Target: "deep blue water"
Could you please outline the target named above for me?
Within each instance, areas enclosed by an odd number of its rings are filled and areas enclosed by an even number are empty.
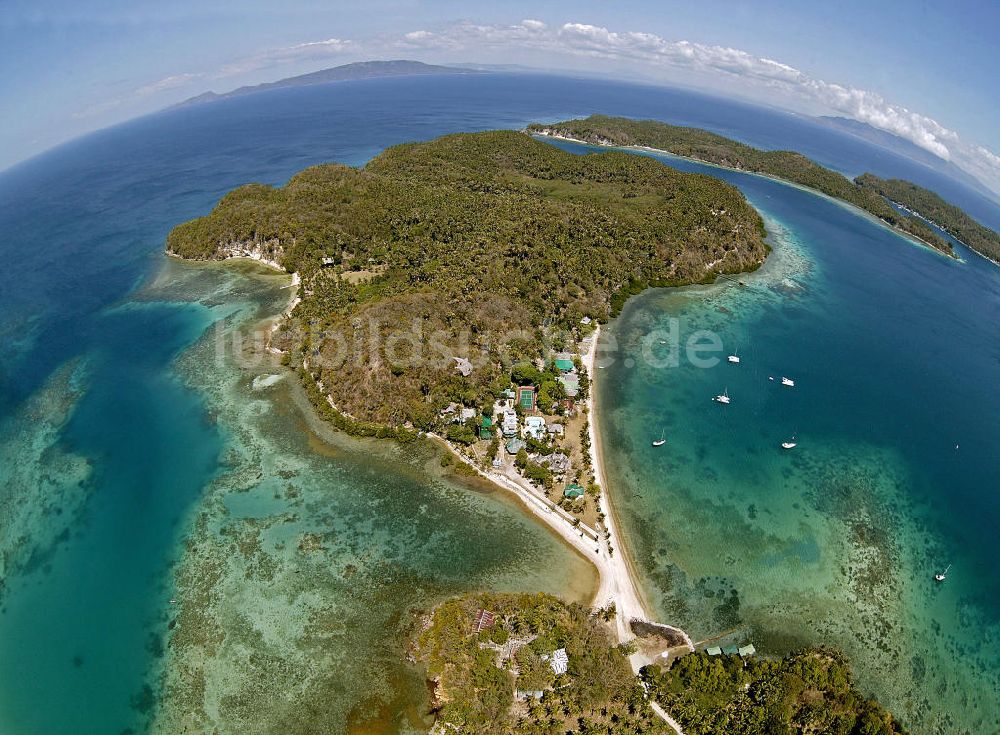
[[[535,76],[486,75],[374,80],[283,90],[160,113],[74,141],[0,175],[0,227],[5,268],[0,273],[0,334],[6,343],[0,361],[0,529],[15,522],[30,537],[16,546],[1,537],[4,587],[0,620],[0,729],[5,733],[117,732],[133,723],[146,673],[159,659],[154,629],[166,603],[170,563],[178,557],[184,521],[217,471],[226,440],[206,416],[200,397],[177,381],[172,360],[225,312],[184,303],[132,304],[128,295],[161,267],[164,237],[174,224],[207,211],[224,192],[247,181],[280,183],[305,166],[326,161],[360,164],[389,145],[462,130],[508,127],[600,112],[706,127],[757,145],[796,149],[844,172],[903,176],[937,188],[996,228],[1000,213],[976,195],[913,162],[794,116],[685,92],[604,82]],[[878,408],[897,412],[914,431],[908,452],[918,459],[927,448],[926,417],[954,414],[969,450],[965,476],[991,482],[989,419],[975,412],[996,369],[995,349],[972,353],[949,347],[972,340],[995,340],[995,272],[979,265],[957,266],[900,246],[888,260],[877,243],[837,237],[844,220],[835,219],[827,230],[808,231],[809,242],[838,244],[817,253],[840,295],[858,306],[859,339],[908,350],[923,377],[920,400],[907,400],[903,383]],[[950,513],[956,504],[977,500],[975,483],[945,483],[945,469],[915,461],[915,471],[928,473],[915,486],[930,504],[948,496],[947,509],[933,520],[948,539],[963,529],[970,559],[989,558],[996,548],[988,528],[997,516]],[[914,311],[888,316],[879,295],[886,282],[905,291],[911,281],[938,285],[920,291],[921,302],[939,317],[927,328]],[[773,187],[739,180],[754,203],[789,223],[813,199],[776,196]],[[903,343],[892,322],[914,320],[907,336],[928,328],[935,339]],[[21,501],[42,505],[40,488],[51,503],[41,516],[24,518]],[[994,615],[999,606],[994,577],[980,595]],[[827,345],[829,360],[857,351],[857,342]],[[807,227],[825,221],[821,211]],[[793,310],[782,317],[807,319]]]

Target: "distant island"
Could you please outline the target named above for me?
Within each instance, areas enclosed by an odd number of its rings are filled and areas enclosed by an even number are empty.
[[[206,92],[178,103],[175,107],[216,101],[273,89],[308,86],[332,82],[380,77],[439,74],[473,74],[478,72],[473,68],[433,65],[411,60],[389,60],[385,61],[371,61],[351,63],[266,83],[241,87],[225,93]]]
[[[951,244],[923,220],[935,220],[917,208],[912,215],[901,212],[870,186],[864,186],[818,164],[799,153],[788,151],[764,151],[701,129],[675,126],[656,121],[594,115],[587,118],[547,124],[532,124],[528,131],[542,135],[550,135],[597,145],[645,147],[726,167],[774,177],[812,189],[860,208],[910,237],[917,239],[951,257],[957,257]],[[961,241],[971,248],[978,249],[978,242]]]
[[[935,170],[962,184],[991,201],[997,201],[997,194],[993,192],[978,179],[950,161],[944,159],[907,139],[855,119],[837,116],[821,116],[814,119],[821,124],[869,142]]]
[[[855,182],[858,186],[875,192],[918,216],[924,218],[973,250],[996,262],[1000,262],[1000,234],[979,223],[961,209],[947,202],[934,192],[907,181],[899,179],[882,179],[869,173],[856,177]]]

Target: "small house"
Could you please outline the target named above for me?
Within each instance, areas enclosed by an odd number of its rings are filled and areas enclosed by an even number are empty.
[[[476,409],[472,408],[462,408],[459,413],[458,422],[463,423],[475,418],[477,413]]]
[[[717,646],[712,646],[714,647],[709,647],[705,649],[707,654],[710,656],[718,656],[722,654],[722,649]]]
[[[570,373],[564,374],[558,377],[559,382],[562,384],[568,398],[575,398],[579,392],[579,375],[574,372]]]
[[[517,455],[520,450],[526,448],[526,442],[518,437],[515,437],[508,440],[505,447],[507,452],[512,455]]]
[[[546,430],[549,434],[560,437],[564,435],[564,425],[557,423],[546,424]]]
[[[456,369],[463,377],[469,377],[473,370],[473,365],[469,359],[462,357],[455,356],[453,359],[456,363]]]
[[[550,666],[556,675],[561,675],[567,673],[568,667],[568,656],[564,648],[560,648],[553,652],[550,658]]]
[[[564,490],[564,497],[570,499],[575,499],[583,496],[585,492],[584,488],[578,484],[574,483],[567,486]]]
[[[526,436],[530,436],[537,440],[542,440],[546,435],[545,420],[539,416],[530,416],[525,419],[525,427],[524,431]]]
[[[738,654],[742,657],[750,656],[755,654],[756,650],[753,644],[749,644],[738,649]]]

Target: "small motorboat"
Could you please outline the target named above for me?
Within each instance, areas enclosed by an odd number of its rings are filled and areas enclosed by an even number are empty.
[[[934,576],[934,580],[938,582],[942,582],[946,580],[948,571],[950,570],[950,563],[943,572],[936,573]]]
[[[786,377],[781,377],[781,384],[785,386],[791,387],[795,387],[795,381],[791,379]]]
[[[732,401],[728,395],[728,389],[726,389],[723,394],[715,396],[713,400],[719,403],[728,405]]]
[[[652,447],[659,447],[665,444],[666,440],[663,432],[661,432],[661,438],[652,442]]]

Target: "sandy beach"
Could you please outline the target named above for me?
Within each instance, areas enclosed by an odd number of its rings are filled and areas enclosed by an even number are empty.
[[[587,405],[590,440],[590,457],[595,476],[603,491],[597,505],[604,514],[604,524],[608,534],[591,534],[591,528],[573,526],[573,517],[547,499],[527,481],[513,474],[481,470],[442,437],[430,434],[431,438],[441,441],[454,455],[476,469],[479,475],[516,494],[531,512],[592,563],[598,571],[598,587],[592,605],[603,609],[613,603],[616,609],[615,628],[619,641],[624,642],[635,638],[629,624],[634,620],[655,622],[655,615],[642,596],[636,572],[628,554],[613,508],[610,491],[601,459],[600,433],[597,428],[595,364],[600,332],[599,326],[592,336],[589,349],[581,358],[592,380]],[[635,669],[652,662],[651,657],[638,653],[633,655],[632,663]],[[680,629],[660,624],[684,638],[689,648],[693,650],[691,639]]]

